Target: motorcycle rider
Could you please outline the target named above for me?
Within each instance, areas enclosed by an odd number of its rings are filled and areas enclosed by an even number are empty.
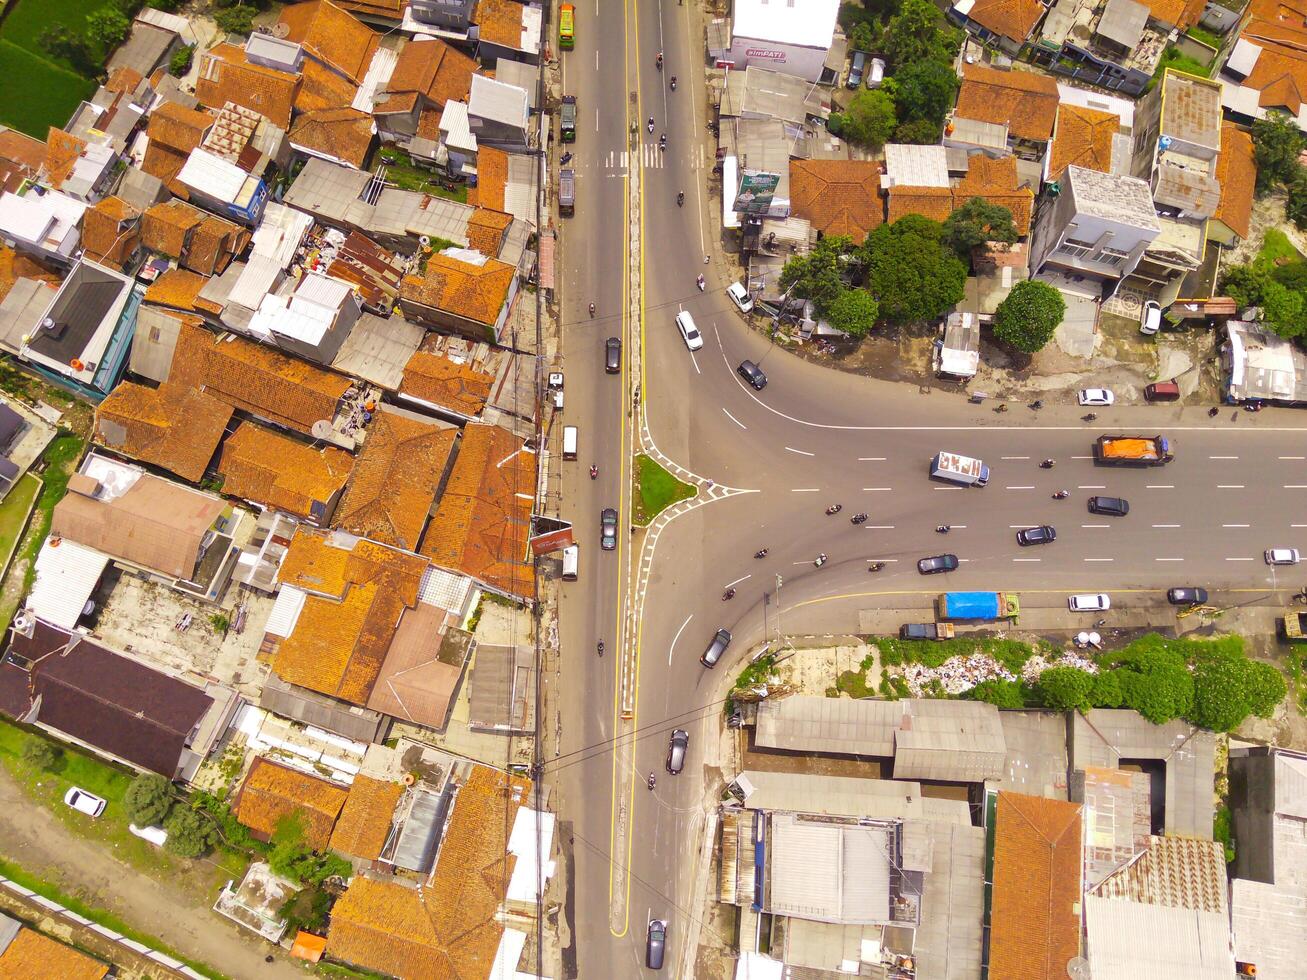
[[[677,86],[677,77],[674,75],[672,75],[670,81],[670,86],[672,91],[675,91]]]
[[[677,201],[678,207],[683,206],[684,199],[685,195],[683,191],[679,191],[677,195]]]
[[[597,478],[598,468],[596,464],[592,464],[590,468],[590,475],[592,480]]]

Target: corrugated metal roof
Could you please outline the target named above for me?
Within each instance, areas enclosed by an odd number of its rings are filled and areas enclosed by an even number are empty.
[[[291,635],[307,598],[307,594],[294,586],[284,585],[280,588],[263,632],[284,638]]]
[[[439,795],[420,790],[414,794],[414,802],[401,831],[393,861],[397,867],[420,873],[429,872],[434,862],[436,847],[442,831],[449,802],[449,791],[447,789]]]
[[[913,699],[904,703],[907,709],[895,734],[894,778],[976,782],[1002,776],[1006,747],[997,707],[981,702]]]
[[[772,815],[767,911],[826,922],[857,923],[888,923],[890,919],[889,875],[892,840],[887,829],[807,822],[791,814]]]
[[[924,875],[921,907],[921,923],[915,934],[914,948],[918,977],[934,980],[974,980],[980,973],[984,903],[985,831],[979,827],[943,824],[933,821],[927,824],[932,842],[932,862],[928,873]],[[905,833],[912,824],[904,823]]]
[[[1086,942],[1091,975],[1097,980],[1230,980],[1235,970],[1228,921],[1224,915],[1134,902],[1119,898],[1107,899],[1090,896],[1085,899]]]
[[[385,319],[365,312],[355,324],[331,364],[334,369],[349,376],[364,379],[392,392],[398,391],[403,379],[405,367],[419,347],[425,332],[421,327],[407,322],[397,315]]]
[[[106,555],[68,540],[53,542],[47,539],[37,556],[35,567],[35,580],[25,606],[43,621],[66,630],[73,630],[109,561]]]
[[[228,302],[237,303],[251,310],[257,310],[265,296],[275,289],[283,272],[283,266],[267,256],[254,254],[240,270],[238,279],[229,292],[227,298]]]
[[[250,175],[232,163],[204,149],[198,148],[193,150],[176,177],[181,183],[217,200],[229,203],[236,202]]]
[[[300,244],[314,222],[311,216],[276,202],[268,202],[261,221],[253,236],[252,256],[268,257],[281,268],[287,268],[293,259]]]
[[[1303,975],[1303,964],[1307,962],[1307,889],[1300,887],[1288,887],[1235,878],[1232,882],[1231,906],[1232,910],[1234,953],[1237,961],[1256,963],[1258,980],[1296,980]]]
[[[755,741],[758,746],[801,751],[827,752],[888,757],[894,754],[894,732],[905,710],[905,703],[894,701],[834,699],[817,696],[796,695],[779,700],[762,701],[758,708]]]

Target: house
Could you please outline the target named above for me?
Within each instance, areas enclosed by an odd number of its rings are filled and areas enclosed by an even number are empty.
[[[113,760],[173,780],[189,781],[222,737],[241,703],[235,693],[211,683],[200,685],[167,674],[125,654],[112,651],[83,634],[59,628],[29,616],[18,619],[11,628],[8,648],[0,659],[0,712],[22,723],[35,725]]]
[[[19,194],[7,191],[0,193],[0,238],[38,259],[52,260],[66,266],[71,264],[80,239],[80,226],[88,204],[68,195],[57,192],[38,193],[30,184]]]
[[[1227,338],[1221,349],[1221,363],[1228,399],[1234,402],[1254,401],[1271,401],[1286,404],[1307,403],[1307,355],[1298,345],[1258,324],[1231,319],[1225,325]]]
[[[868,233],[884,223],[884,205],[876,190],[881,168],[875,161],[813,160],[791,159],[789,166],[789,193],[791,212],[808,220],[819,235],[849,236],[855,244],[861,243]]]
[[[458,332],[474,338],[498,342],[502,338],[511,304],[517,293],[517,279],[514,267],[470,249],[448,248],[430,256],[422,273],[409,275],[403,281],[400,292],[400,306],[407,318]]]
[[[363,80],[378,46],[379,36],[359,20],[330,0],[308,0],[282,7],[276,33],[289,42],[301,45],[307,56],[357,85]]]
[[[366,863],[374,861],[379,857],[390,834],[396,808],[404,791],[403,784],[359,774],[354,779],[331,834],[329,846],[331,850]]]
[[[1147,183],[1139,178],[1113,175],[1071,165],[1057,181],[1055,195],[1052,186],[1045,192],[1031,238],[1030,272],[1035,276],[1058,275],[1082,276],[1104,299],[1114,294],[1122,279],[1137,267],[1146,249],[1162,232]]]
[[[1062,102],[1058,107],[1044,175],[1045,180],[1059,180],[1067,166],[1071,165],[1104,173],[1120,174],[1128,173],[1132,156],[1130,135],[1122,133],[1120,117],[1116,113]]]
[[[249,242],[249,232],[241,226],[176,199],[155,205],[144,212],[141,226],[142,242],[145,248],[178,261],[181,266],[203,276],[211,276],[223,273],[233,259],[244,251]]]
[[[106,143],[85,140],[52,126],[48,131],[46,156],[42,169],[42,183],[75,199],[92,204],[109,192],[115,178],[119,154]]]
[[[27,978],[31,980],[103,980],[108,974],[110,966],[20,923],[0,912],[0,975]]]
[[[222,493],[275,509],[320,526],[329,522],[354,465],[353,457],[336,447],[312,445],[251,422],[241,422],[223,444],[216,468],[223,480]]]
[[[333,828],[348,796],[347,788],[336,783],[260,756],[255,758],[234,798],[231,814],[258,839],[268,841],[286,821],[298,821],[304,844],[315,850],[324,851],[328,848]]]
[[[1223,109],[1233,118],[1246,124],[1270,111],[1281,111],[1293,118],[1302,129],[1307,125],[1307,114],[1304,110],[1304,97],[1307,93],[1307,0],[1252,0],[1246,8],[1236,41],[1218,75],[1222,90]]]
[[[1158,23],[1148,5],[1131,0],[1056,0],[1050,8],[1033,49],[1035,62],[1056,73],[1133,98],[1144,93],[1170,40],[1171,27]],[[1158,2],[1153,5],[1162,10],[1165,4]]]
[[[477,5],[475,0],[409,0],[404,11],[404,26],[406,30],[429,30],[434,27],[442,34],[466,38]]]
[[[196,44],[196,37],[185,17],[167,14],[163,11],[149,9],[142,11],[134,18],[126,41],[114,50],[106,66],[109,73],[128,68],[147,78],[158,68],[167,66],[173,53],[185,44]]]
[[[468,126],[477,146],[488,145],[510,150],[526,151],[531,141],[531,115],[526,90],[480,75],[473,75],[467,104]]]
[[[395,393],[402,384],[405,367],[428,333],[421,326],[409,323],[397,314],[385,319],[366,311],[345,340],[330,367],[337,372],[366,381],[380,390]]]
[[[245,50],[231,43],[221,43],[200,55],[195,94],[201,104],[214,109],[221,109],[229,102],[254,110],[285,131],[289,126],[301,83],[301,75],[264,66],[250,59]]]
[[[379,26],[394,27],[402,23],[408,5],[407,0],[334,0],[337,6],[367,23],[375,23]]]
[[[888,188],[888,219],[891,223],[908,214],[919,214],[940,222],[971,199],[980,198],[1009,209],[1019,237],[1029,234],[1034,200],[1033,190],[1020,184],[1016,157],[1010,156],[992,158],[979,153],[967,158],[967,171],[961,179],[949,182],[942,186],[930,185],[922,187],[896,182]]]
[[[1092,975],[1103,980],[1129,980],[1144,975],[1184,977],[1188,980],[1221,980],[1236,975],[1228,918],[1224,913],[1140,902],[1122,898],[1103,898],[1091,895],[1086,897],[1084,914],[1087,958]]]
[[[832,109],[828,90],[814,85],[800,77],[753,64],[742,71],[728,71],[719,106],[719,116],[724,119],[778,120],[785,124],[787,136],[804,130],[808,115],[826,119]]]
[[[1080,954],[1081,919],[1080,915],[1081,885],[1082,807],[1072,803],[1000,791],[993,812],[992,896],[989,914],[988,976],[996,980],[1052,980],[1065,976],[1068,964]]]
[[[96,409],[94,438],[97,443],[117,453],[172,472],[188,482],[197,483],[201,480],[222,438],[233,413],[232,406],[198,389],[172,384],[152,388],[124,380],[116,386]]]
[[[213,211],[249,226],[258,225],[270,190],[262,180],[225,159],[202,148],[196,148],[191,153],[175,180],[188,190],[190,198]]]
[[[542,44],[542,12],[538,6],[519,3],[514,0],[480,0],[475,6],[474,15],[477,32],[477,47],[481,58],[487,62],[501,58],[539,64]]]
[[[361,233],[352,230],[345,238],[324,271],[326,275],[351,287],[356,293],[364,309],[380,313],[390,313],[397,299],[407,262],[399,255],[383,248]]]
[[[5,497],[28,469],[39,460],[56,433],[53,427],[18,402],[0,398],[0,500]]]
[[[194,598],[213,603],[220,602],[241,551],[236,539],[245,532],[245,514],[215,496],[156,477],[141,469],[94,452],[88,455],[69,483],[69,491],[54,508],[50,534],[100,552],[127,569],[140,572]]]
[[[215,118],[208,113],[173,102],[165,102],[151,112],[146,130],[148,142],[140,169],[162,181],[172,193],[184,198],[188,196],[187,188],[176,179],[192,151],[200,146],[213,127]]]
[[[935,342],[932,362],[936,374],[949,380],[965,380],[975,376],[979,363],[979,347],[980,329],[978,318],[971,312],[955,312],[950,314],[940,328],[940,338]]]
[[[301,114],[291,127],[288,136],[291,148],[303,154],[362,169],[371,151],[374,138],[374,127],[371,115],[350,107],[320,109]]]
[[[477,67],[476,61],[437,38],[419,38],[408,42],[400,49],[394,69],[382,90],[375,96],[372,110],[380,140],[407,147],[418,135],[419,125],[425,120],[427,129],[438,122],[440,114],[450,102],[466,102],[471,92],[472,79]],[[420,155],[427,157],[434,156],[434,146]]]
[[[266,342],[297,355],[321,363],[330,363],[362,312],[362,303],[348,284],[315,272],[308,272],[300,278],[293,293],[288,295],[266,294],[247,326],[248,332]]]
[[[333,958],[373,972],[391,975],[480,978],[489,976],[506,936],[503,908],[517,859],[508,849],[508,834],[499,828],[512,828],[531,791],[530,781],[478,765],[451,791],[452,807],[433,870],[419,889],[393,879],[356,875],[333,907],[326,951]],[[508,962],[505,969],[514,970],[517,962]]]
[[[382,404],[378,410],[332,525],[370,540],[415,552],[438,490],[447,477],[459,430],[422,420],[402,410]]]
[[[121,155],[132,142],[150,105],[154,102],[156,94],[152,83],[130,68],[118,69],[87,101],[83,101],[73,113],[64,129],[69,134],[91,143],[102,143]]]
[[[261,113],[229,101],[217,112],[211,128],[200,144],[201,148],[233,164],[255,177],[263,177],[273,164],[285,170],[290,166],[290,151],[285,131],[275,125]]]
[[[133,271],[139,262],[142,252],[140,225],[142,212],[118,196],[105,197],[84,213],[81,237],[81,243],[85,256],[93,262],[120,271]]]
[[[819,0],[802,6],[770,3],[765,0],[740,0],[734,6],[731,19],[729,49],[718,56],[719,66],[728,66],[738,71],[750,67],[763,67],[812,82],[821,80],[828,52],[834,40],[839,0]]]
[[[1257,170],[1251,134],[1228,121],[1222,123],[1220,148],[1215,176],[1220,186],[1220,201],[1207,226],[1208,239],[1230,248],[1249,236]]]
[[[1041,159],[1051,138],[1060,99],[1056,82],[1050,77],[1020,70],[1003,71],[976,64],[964,65],[953,118],[985,122],[1008,127],[1008,146],[1017,154],[1030,159]]]
[[[405,366],[399,392],[401,400],[419,405],[435,414],[460,422],[471,421],[480,417],[496,380],[494,376],[477,368],[461,358],[456,360],[439,352],[427,350],[415,350]]]
[[[1016,55],[1034,34],[1036,26],[1044,16],[1045,6],[1037,0],[957,0],[946,13],[951,20],[978,36],[981,40],[995,45],[1010,55]]]
[[[17,130],[0,125],[0,192],[17,193],[25,182],[36,180],[45,158],[46,144]]]
[[[534,593],[534,575],[528,545],[536,488],[536,454],[534,448],[504,428],[470,422],[464,429],[454,466],[420,546],[420,553],[437,566],[465,574],[493,590],[514,597],[528,597]]]

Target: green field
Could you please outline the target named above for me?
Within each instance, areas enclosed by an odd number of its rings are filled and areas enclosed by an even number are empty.
[[[101,5],[101,0],[10,0],[11,9],[0,32],[0,76],[8,80],[5,96],[0,102],[0,122],[44,140],[50,126],[63,127],[78,104],[95,92],[95,82],[78,74],[66,60],[54,58],[42,50],[38,38],[47,27],[60,24],[79,31],[85,28],[87,13]]]
[[[28,515],[42,484],[38,478],[27,472],[0,504],[0,564],[0,571],[7,567],[9,559],[26,525]]]

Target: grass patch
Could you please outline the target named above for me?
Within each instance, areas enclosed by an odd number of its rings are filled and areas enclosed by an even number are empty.
[[[867,685],[867,678],[865,669],[843,671],[838,675],[835,687],[838,692],[846,694],[856,699],[870,698],[876,696],[876,691]]]
[[[1023,666],[1039,649],[1034,646],[1019,641],[994,637],[966,636],[943,641],[921,641],[901,640],[896,637],[865,637],[866,641],[879,648],[882,665],[897,666],[909,663],[918,663],[930,668],[937,668],[951,658],[986,653],[1014,674],[1019,675]],[[864,660],[864,669],[869,663]]]
[[[649,456],[642,454],[636,457],[636,492],[633,496],[634,504],[634,523],[646,525],[663,510],[680,500],[694,497],[697,492],[695,487],[680,481]]]
[[[1277,228],[1268,228],[1265,232],[1262,245],[1252,263],[1256,271],[1269,272],[1278,265],[1284,264],[1281,260],[1301,261],[1303,257],[1292,244],[1285,233]]]
[[[27,472],[0,504],[0,559],[4,564],[0,568],[6,567],[14,549],[26,525],[29,512],[42,486],[41,480]]]
[[[42,474],[44,482],[32,523],[32,532],[22,550],[21,556],[32,560],[33,564],[29,567],[27,585],[29,589],[34,575],[34,560],[49,532],[53,509],[66,493],[69,480],[81,456],[86,441],[74,433],[64,432],[57,436],[51,443],[43,457],[46,467]]]
[[[1183,72],[1204,78],[1210,77],[1210,66],[1180,52],[1175,46],[1167,48],[1158,62],[1150,88],[1157,83],[1167,68],[1171,68]]]
[[[18,46],[40,55],[71,70],[73,65],[45,54],[38,40],[46,29],[53,26],[64,26],[84,34],[87,26],[87,15],[105,4],[105,0],[24,0],[10,11],[4,23],[2,34],[3,38]]]
[[[1232,834],[1231,823],[1231,814],[1228,806],[1222,804],[1217,807],[1214,815],[1213,832],[1213,839],[1223,845],[1226,863],[1231,863],[1235,859],[1236,847]]]
[[[0,36],[0,76],[8,80],[9,91],[0,101],[0,122],[42,140],[46,139],[50,127],[64,127],[79,104],[90,97],[96,89],[96,83]],[[44,5],[44,0],[20,5],[17,12],[25,10],[39,11]]]
[[[386,166],[386,181],[402,189],[421,192],[457,201],[467,204],[468,188],[465,183],[443,183],[436,171],[418,165],[404,152],[394,147],[385,147],[379,154],[379,160]]]
[[[1221,37],[1215,33],[1204,28],[1199,25],[1194,25],[1187,29],[1186,33],[1190,37],[1219,51],[1222,45]]]

